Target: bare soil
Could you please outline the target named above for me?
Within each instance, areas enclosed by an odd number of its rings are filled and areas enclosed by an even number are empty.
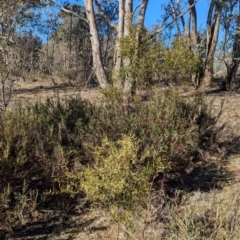
[[[71,85],[67,83],[59,83],[58,85],[54,85],[51,81],[40,81],[36,82],[30,83],[23,82],[19,82],[15,89],[13,98],[12,105],[32,103],[39,100],[42,101],[46,100],[48,98],[54,98],[58,95],[61,99],[77,97],[81,96],[83,99],[87,99],[93,103],[101,99],[101,94],[99,94],[98,88],[88,88],[84,86]]]

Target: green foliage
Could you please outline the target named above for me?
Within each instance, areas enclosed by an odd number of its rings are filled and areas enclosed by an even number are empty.
[[[82,173],[81,186],[89,198],[94,202],[98,202],[109,205],[121,206],[124,208],[131,208],[135,205],[140,203],[142,198],[148,194],[150,190],[150,185],[149,180],[152,173],[151,166],[148,164],[142,165],[148,154],[138,156],[138,152],[139,148],[137,140],[130,136],[124,135],[120,139],[115,142],[111,142],[107,138],[103,139],[101,145],[97,147],[93,147],[93,151],[94,161],[93,166],[86,167]]]
[[[150,34],[144,29],[138,30],[136,26],[132,26],[130,29],[130,34],[120,40],[121,56],[123,57],[123,61],[128,61],[130,64],[123,64],[123,66],[120,70],[120,75],[125,79],[127,75],[136,80],[139,86],[148,84],[154,78],[154,74],[160,71],[162,62],[161,59],[162,46],[161,42],[160,42],[153,38],[151,38]]]
[[[163,51],[163,59],[164,59],[162,71],[163,72],[173,77],[173,78],[177,78],[178,81],[182,79],[187,78],[189,79],[190,75],[198,72],[201,66],[201,62],[199,56],[192,51],[192,44],[188,38],[184,37],[179,37],[174,40],[171,48],[168,48]]]
[[[12,179],[12,185],[16,181],[23,181],[24,177],[27,182],[31,182],[33,178],[37,178],[44,183],[44,188],[40,191],[46,191],[54,188],[55,181],[55,177],[67,169],[71,169],[71,163],[77,160],[75,158],[81,159],[82,145],[81,135],[75,131],[77,122],[78,125],[87,123],[88,119],[86,112],[87,103],[81,100],[73,99],[62,104],[59,99],[56,101],[48,100],[46,104],[40,103],[25,108],[19,107],[4,114],[0,115],[0,161],[1,187],[3,188],[8,179]]]
[[[151,34],[144,30],[141,30],[138,35],[138,30],[136,26],[131,26],[129,36],[122,38],[120,42],[121,50],[121,54],[124,62],[129,64],[123,64],[123,66],[120,70],[120,74],[123,79],[128,78],[136,80],[138,86],[145,86],[152,82],[153,79],[160,74],[165,74],[168,79],[174,80],[179,82],[191,80],[191,74],[197,73],[201,67],[201,61],[198,54],[193,51],[193,46],[190,40],[186,37],[179,37],[174,40],[170,48],[165,48],[161,41],[152,38]]]
[[[126,218],[126,212],[130,214],[139,204],[144,203],[144,199],[154,193],[155,179],[160,179],[167,173],[176,174],[188,167],[199,143],[199,130],[204,121],[199,121],[200,114],[197,110],[197,105],[191,104],[172,91],[165,91],[158,96],[154,96],[147,104],[136,99],[129,108],[127,116],[121,107],[121,100],[120,93],[115,91],[113,100],[111,94],[105,93],[106,101],[98,105],[93,105],[80,99],[72,99],[64,101],[57,99],[53,101],[49,99],[44,103],[38,103],[24,107],[17,107],[0,115],[0,210],[7,204],[8,208],[0,218],[0,222],[4,222],[8,215],[15,221],[14,213],[22,220],[30,210],[28,206],[35,202],[39,206],[49,199],[61,196],[68,196],[72,198],[76,196],[87,196],[92,202],[108,207],[115,219],[119,210],[124,210],[121,217]]]
[[[198,143],[198,127],[196,124],[195,119],[198,114],[196,106],[187,104],[185,100],[180,97],[175,93],[171,91],[165,91],[159,96],[153,97],[148,104],[144,104],[140,101],[135,101],[129,108],[129,114],[125,116],[123,109],[119,106],[121,103],[112,100],[108,100],[105,106],[95,110],[86,130],[85,140],[94,144],[99,145],[103,137],[107,137],[111,141],[116,141],[124,134],[129,136],[134,135],[139,141],[140,149],[140,153],[150,152],[149,159],[159,159],[163,167],[156,170],[155,168],[156,173],[168,170],[172,168],[176,169],[183,167],[184,169],[189,162],[189,156],[195,149]],[[94,135],[91,133],[94,128]]]
[[[2,212],[5,205],[8,208],[0,218],[0,222],[4,222],[10,216],[10,222],[17,220],[16,216],[21,219],[28,215],[31,210],[28,206],[42,204],[55,194],[67,192],[68,195],[72,194],[67,185],[61,185],[66,172],[70,172],[74,171],[75,162],[79,164],[83,161],[87,161],[88,157],[84,149],[82,142],[84,136],[79,132],[76,131],[76,126],[83,126],[88,123],[89,112],[91,108],[88,103],[80,99],[73,99],[64,101],[48,99],[46,103],[37,102],[36,104],[25,107],[20,106],[14,109],[8,110],[3,114],[0,114],[0,198],[0,208]],[[24,188],[23,193],[18,192],[20,188]],[[27,190],[24,183],[28,183]],[[75,195],[80,193],[75,191]],[[53,193],[50,197],[49,193]]]

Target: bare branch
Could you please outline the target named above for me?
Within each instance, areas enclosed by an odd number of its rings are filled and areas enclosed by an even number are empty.
[[[173,0],[171,0],[170,3],[170,5],[172,9],[172,12],[175,20],[177,17],[177,13],[175,7],[173,3]],[[176,27],[179,34],[181,34],[180,28],[178,24],[178,21],[175,21]]]
[[[117,25],[113,23],[110,19],[103,11],[99,2],[97,1],[99,0],[94,0],[95,3],[97,7],[99,14],[107,21],[110,26],[117,30]]]
[[[134,14],[139,7],[143,4],[143,1],[141,1],[135,8],[133,11],[133,16]]]
[[[180,14],[165,26],[162,28],[155,30],[156,31],[152,34],[151,38],[155,36],[157,34],[165,30],[166,29],[178,19],[180,18],[191,10],[196,4],[199,0],[198,0],[192,4],[188,9]]]
[[[50,0],[50,2],[51,2],[62,10],[63,12],[67,13],[72,14],[80,19],[84,21],[88,24],[89,24],[89,21],[85,18],[81,16],[73,11],[64,7],[56,2],[54,1],[56,0]]]

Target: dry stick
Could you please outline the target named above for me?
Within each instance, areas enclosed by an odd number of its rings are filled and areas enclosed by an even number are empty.
[[[90,74],[86,82],[86,84],[83,90],[85,90],[87,87],[88,83],[90,80],[94,72],[94,69],[93,69]]]
[[[6,81],[8,78],[10,71],[9,73],[9,70],[4,78],[2,78],[2,96],[4,108],[5,111],[10,101],[12,93],[12,86],[10,86],[10,90],[9,90],[10,92],[9,93],[8,100],[6,100],[6,92],[5,87]]]

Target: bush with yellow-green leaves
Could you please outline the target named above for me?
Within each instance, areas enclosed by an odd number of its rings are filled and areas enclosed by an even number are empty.
[[[81,175],[81,186],[89,198],[94,202],[99,202],[103,204],[112,204],[124,206],[127,208],[134,204],[139,203],[139,199],[149,193],[151,187],[150,178],[153,172],[153,164],[145,161],[149,154],[146,151],[142,156],[138,154],[139,146],[138,147],[139,141],[132,136],[123,135],[120,139],[115,142],[107,140],[107,138],[103,139],[101,145],[97,147],[93,147],[93,154],[95,161],[92,166],[87,166],[83,171]]]
[[[163,54],[163,59],[162,72],[167,74],[171,78],[180,82],[183,80],[190,82],[191,78],[191,74],[198,73],[201,67],[201,59],[200,59],[198,54],[193,51],[194,46],[193,45],[190,40],[186,37],[177,37],[173,42],[172,47],[164,49]]]
[[[151,34],[144,29],[140,30],[135,26],[131,26],[129,35],[120,39],[120,43],[121,55],[124,61],[129,62],[129,64],[124,64],[120,69],[120,74],[123,80],[127,77],[137,82],[138,87],[149,85],[155,77],[156,73],[161,72],[162,66],[162,57],[163,43],[155,38],[151,37]]]
[[[201,60],[198,53],[196,52],[193,44],[190,39],[184,36],[175,37],[170,47],[166,47],[162,41],[153,37],[150,33],[145,30],[138,30],[136,26],[132,26],[130,29],[130,34],[120,40],[121,55],[124,61],[126,61],[130,64],[123,65],[120,70],[120,74],[123,79],[128,78],[135,81],[138,87],[149,85],[158,75],[165,75],[166,80],[175,81],[181,84],[184,83],[191,83],[191,75],[199,73],[202,66]]]

